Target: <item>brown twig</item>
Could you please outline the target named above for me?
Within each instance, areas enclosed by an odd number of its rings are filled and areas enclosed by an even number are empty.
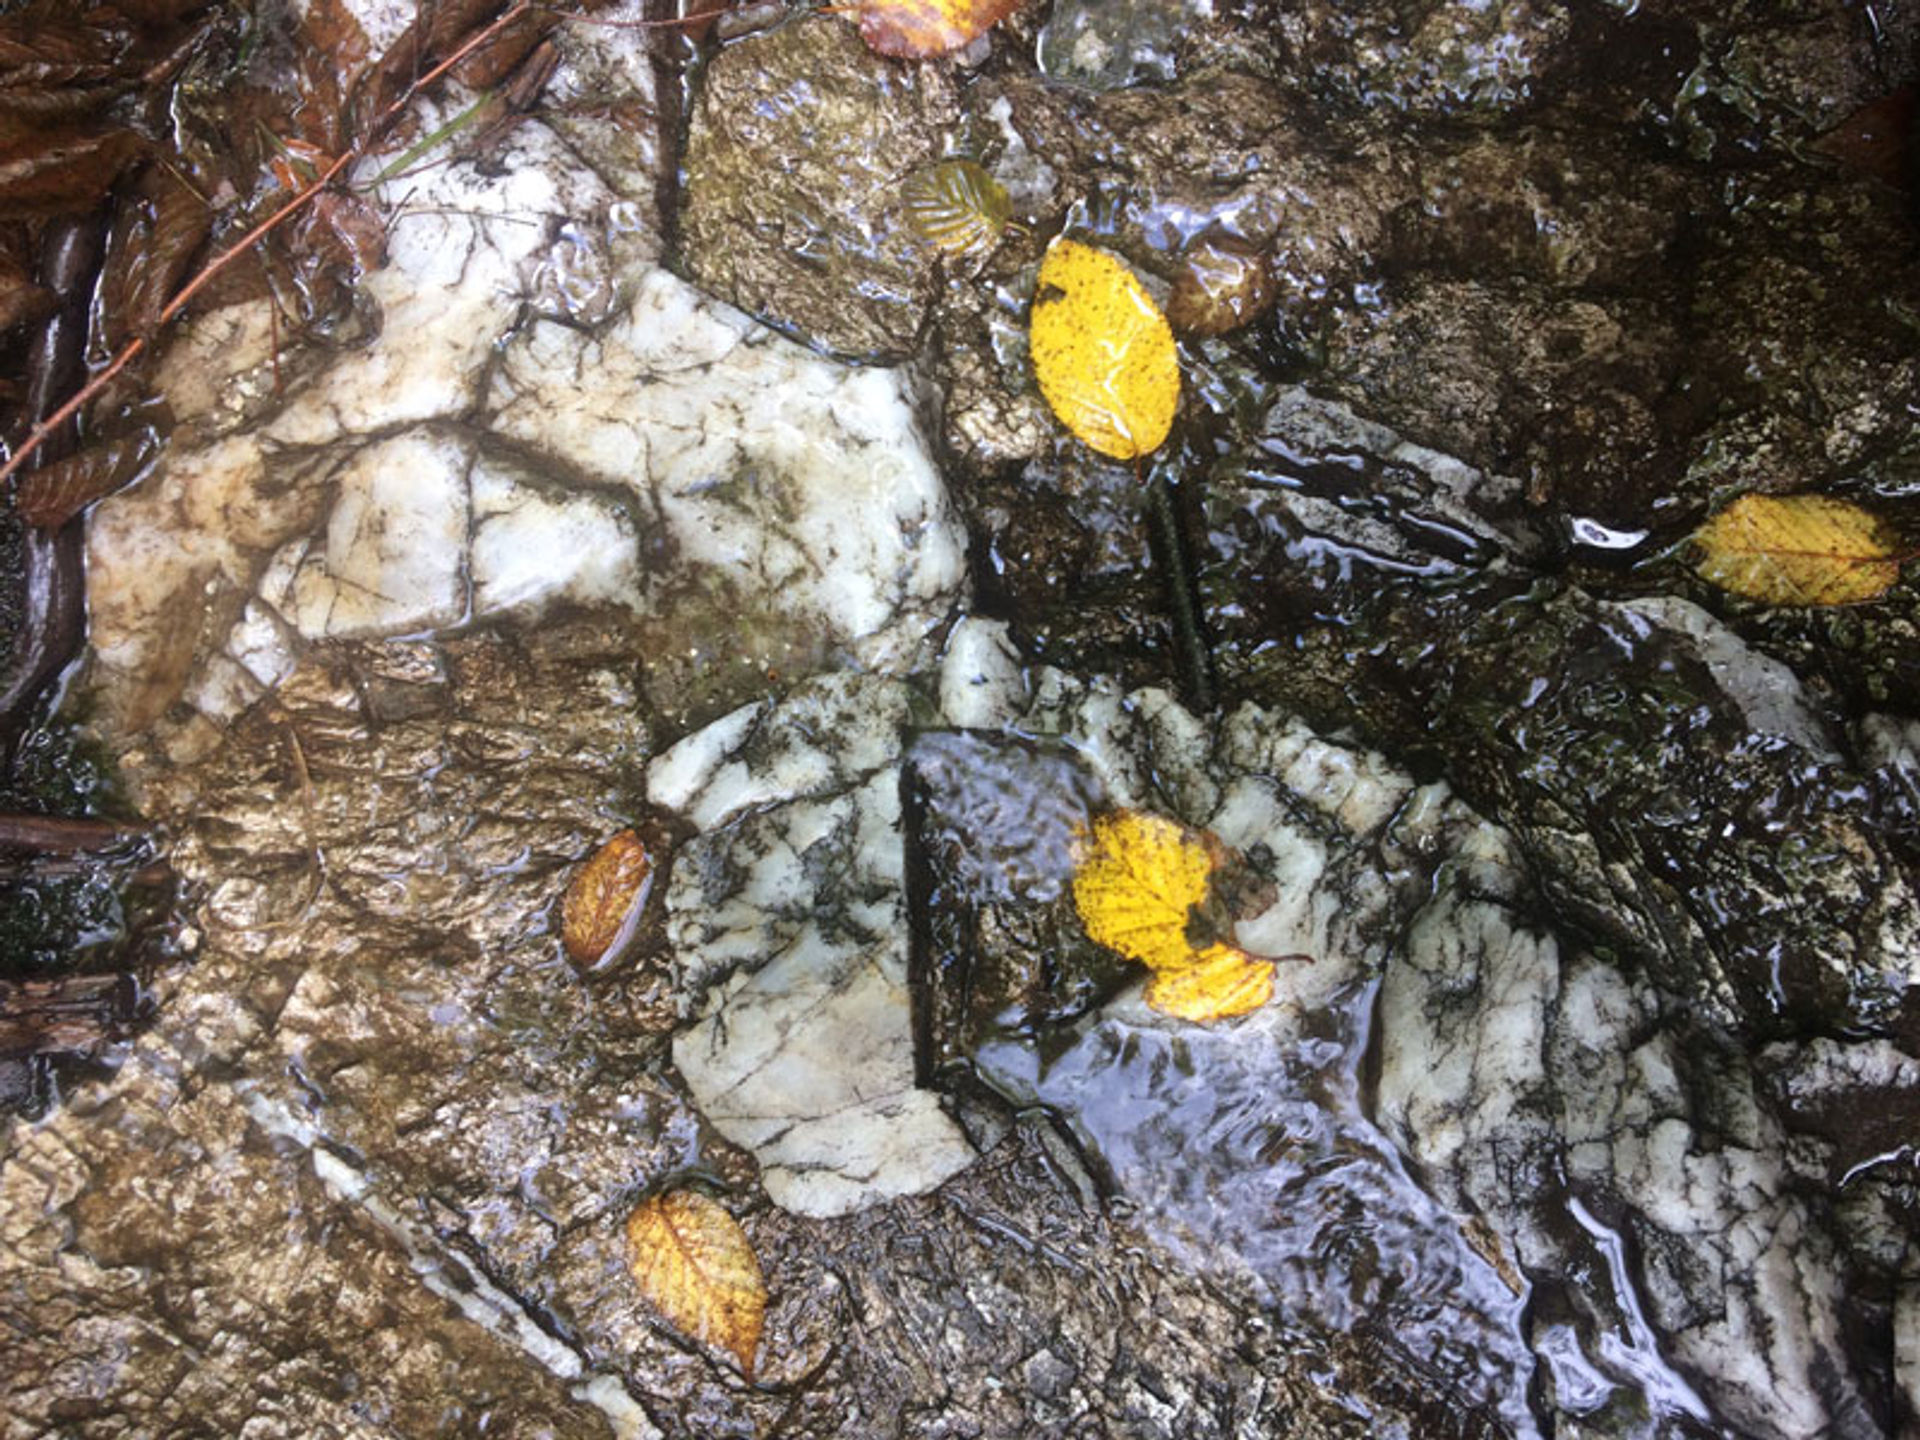
[[[362,158],[421,92],[503,31],[536,9],[535,0],[517,0],[507,10],[415,80],[380,114],[365,138],[351,146],[296,195],[208,264],[160,310],[155,329],[168,323],[223,270],[326,188],[345,168]],[[4,484],[67,421],[93,400],[119,372],[148,348],[147,337],[134,336],[67,402],[33,427],[16,452],[0,468],[0,484]]]
[[[22,848],[44,853],[105,850],[128,841],[147,837],[147,827],[101,820],[10,813],[0,813],[0,848]]]

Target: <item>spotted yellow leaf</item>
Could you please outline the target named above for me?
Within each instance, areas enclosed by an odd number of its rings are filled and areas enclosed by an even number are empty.
[[[1191,909],[1206,900],[1214,861],[1205,843],[1176,821],[1136,811],[1121,811],[1096,818],[1090,827],[1072,880],[1075,904],[1083,926],[1094,941],[1157,970],[1182,968],[1192,963],[1193,949],[1186,932]]]
[[[883,55],[914,58],[945,53],[965,46],[1003,18],[1017,10],[1025,0],[858,0],[850,7],[857,12],[860,32],[871,49]]]
[[[1183,968],[1158,971],[1151,976],[1144,997],[1149,1007],[1176,1018],[1202,1022],[1239,1015],[1258,1008],[1273,996],[1275,967],[1273,961],[1255,958],[1235,947],[1216,943],[1193,955],[1193,963]]]
[[[1203,1021],[1241,1014],[1266,1002],[1273,990],[1273,964],[1218,941],[1197,949],[1189,936],[1193,910],[1206,902],[1222,851],[1207,837],[1165,817],[1125,810],[1098,817],[1087,829],[1077,855],[1072,887],[1076,910],[1091,939],[1147,966],[1153,971],[1144,997],[1149,1006],[1177,1018]]]
[[[629,1270],[644,1298],[679,1331],[702,1344],[732,1354],[744,1376],[751,1382],[764,1318],[766,1294],[758,1259],[740,1225],[721,1204],[696,1190],[665,1191],[640,1204],[630,1215],[626,1227]]]
[[[1693,534],[1696,567],[1703,578],[1722,589],[1773,606],[1824,606],[1874,600],[1895,582],[1906,555],[1890,525],[1872,512],[1849,502],[1817,495],[1772,496],[1749,493],[1714,515]]]
[[[1168,322],[1135,275],[1111,254],[1062,237],[1052,243],[1040,267],[1030,326],[1030,348],[1038,386],[1054,413],[1075,436],[1101,454],[1126,461],[1150,453],[1166,439],[1179,400],[1180,382],[1176,349]]]

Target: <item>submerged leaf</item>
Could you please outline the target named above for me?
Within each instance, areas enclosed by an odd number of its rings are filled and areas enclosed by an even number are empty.
[[[951,158],[916,172],[902,185],[902,197],[910,225],[925,239],[955,256],[982,256],[992,249],[1012,218],[1012,203],[1007,191],[978,162]]]
[[[1192,950],[1186,931],[1190,910],[1206,900],[1214,861],[1205,844],[1176,821],[1135,811],[1122,811],[1094,820],[1073,877],[1074,903],[1087,933],[1094,941],[1159,971],[1191,964]]]
[[[1024,0],[855,0],[862,39],[878,54],[911,58],[931,56],[961,48],[1019,8]]]
[[[626,1223],[629,1269],[644,1298],[678,1330],[701,1344],[730,1353],[751,1382],[764,1318],[766,1295],[758,1259],[738,1221],[718,1202],[694,1190],[674,1190],[656,1196],[636,1207]]]
[[[1064,238],[1055,240],[1041,265],[1031,317],[1030,347],[1038,385],[1055,414],[1079,439],[1102,454],[1125,461],[1152,452],[1167,437],[1178,402],[1180,383],[1177,354],[1167,321],[1131,270],[1106,252]]]
[[[1273,992],[1274,964],[1219,941],[1197,949],[1190,938],[1195,909],[1205,903],[1223,853],[1211,839],[1172,820],[1135,811],[1122,811],[1096,819],[1086,834],[1073,879],[1074,903],[1090,939],[1148,966],[1153,972],[1145,993],[1146,1004],[1175,1018],[1206,1021],[1245,1013],[1264,1004]]]
[[[1232,946],[1217,943],[1196,954],[1188,968],[1154,973],[1143,996],[1150,1007],[1175,1018],[1201,1022],[1244,1014],[1265,1004],[1274,991],[1274,962],[1255,958]]]
[[[1896,581],[1905,555],[1890,525],[1872,512],[1852,503],[1817,495],[1776,496],[1745,494],[1704,523],[1693,535],[1698,573],[1712,584],[1738,595],[1776,606],[1831,606],[1876,599]]]

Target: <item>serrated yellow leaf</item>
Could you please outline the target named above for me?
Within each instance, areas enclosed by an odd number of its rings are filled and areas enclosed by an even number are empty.
[[[764,1318],[766,1295],[759,1262],[743,1230],[722,1204],[695,1190],[675,1190],[656,1195],[635,1208],[626,1224],[629,1269],[644,1298],[678,1330],[703,1345],[730,1353],[751,1382]]]
[[[1903,558],[1899,540],[1885,520],[1856,504],[1818,495],[1774,496],[1751,494],[1742,496],[1703,524],[1692,537],[1697,552],[1696,567],[1702,578],[1727,591],[1774,606],[1828,606],[1876,599],[1896,581]]]
[[[1275,966],[1272,961],[1257,959],[1232,946],[1217,943],[1196,954],[1190,967],[1155,972],[1143,995],[1149,1007],[1175,1018],[1201,1022],[1234,1016],[1259,1008],[1273,995]]]
[[[1193,909],[1207,900],[1212,876],[1220,861],[1218,848],[1207,837],[1169,819],[1130,810],[1097,817],[1083,838],[1072,885],[1077,913],[1091,939],[1148,966],[1153,973],[1144,996],[1150,1007],[1177,1018],[1204,1021],[1241,1014],[1262,1005],[1273,993],[1273,964],[1219,942],[1196,951],[1188,931]]]
[[[1177,352],[1167,320],[1129,268],[1105,252],[1061,237],[1052,243],[1040,268],[1030,323],[1030,349],[1038,385],[1053,412],[1075,436],[1099,453],[1121,460],[1138,458],[1157,448],[1168,435],[1178,402],[1180,386]]]
[[[1072,880],[1075,905],[1083,925],[1092,940],[1156,970],[1181,968],[1194,962],[1186,927],[1192,907],[1205,901],[1215,862],[1204,843],[1176,821],[1135,811],[1121,811],[1094,819]]]

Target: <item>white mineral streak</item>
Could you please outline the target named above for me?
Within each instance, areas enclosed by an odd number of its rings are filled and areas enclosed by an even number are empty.
[[[604,1412],[621,1440],[657,1440],[660,1434],[617,1377],[588,1371],[586,1358],[540,1325],[520,1300],[492,1283],[484,1274],[450,1254],[442,1241],[382,1194],[373,1178],[318,1142],[320,1135],[311,1123],[283,1103],[251,1085],[236,1087],[245,1110],[268,1134],[308,1151],[316,1177],[338,1203],[354,1208],[400,1245],[424,1287],[456,1308],[471,1321],[519,1350],[559,1379],[583,1381],[570,1393]]]
[[[975,1153],[935,1096],[914,1086],[897,763],[909,697],[903,684],[870,677],[837,676],[810,682],[784,701],[727,716],[657,759],[650,773],[649,799],[678,808],[702,828],[677,859],[667,893],[668,927],[679,969],[677,989],[701,1017],[675,1038],[673,1059],[700,1110],[724,1135],[756,1153],[769,1198],[794,1213],[827,1217],[933,1187],[970,1163]]]

